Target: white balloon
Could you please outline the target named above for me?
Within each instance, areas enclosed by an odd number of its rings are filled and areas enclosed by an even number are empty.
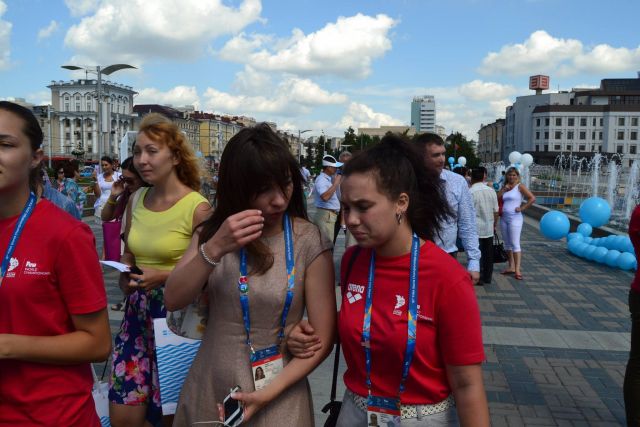
[[[509,154],[508,158],[510,162],[510,163],[515,164],[520,162],[522,157],[521,153],[517,151],[514,151]]]
[[[532,165],[533,163],[533,157],[531,154],[527,153],[526,153],[521,156],[521,163],[526,167],[528,167]]]
[[[467,161],[467,160],[464,156],[460,156],[458,159],[458,163],[463,167],[466,165]]]

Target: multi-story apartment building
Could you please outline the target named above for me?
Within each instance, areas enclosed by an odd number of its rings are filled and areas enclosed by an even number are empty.
[[[52,155],[81,156],[88,160],[98,160],[100,153],[118,158],[119,150],[119,142],[126,133],[134,128],[133,97],[136,93],[132,87],[106,81],[101,82],[102,115],[98,120],[98,80],[80,79],[68,81],[52,81],[48,87],[51,91],[51,108],[39,112],[41,116],[47,116],[47,122],[42,119],[47,128],[45,132],[49,138]]]
[[[478,139],[476,151],[476,154],[481,161],[487,163],[496,162],[502,160],[502,142],[505,119],[498,119],[494,122],[486,125],[482,125],[478,133]]]
[[[372,137],[375,136],[381,137],[385,136],[389,132],[393,133],[402,134],[406,133],[407,136],[411,137],[416,134],[416,128],[409,126],[381,126],[376,128],[358,128],[358,135],[368,135]]]
[[[227,142],[244,127],[256,125],[255,119],[244,116],[223,116],[216,114],[196,111],[189,114],[191,118],[198,121],[200,125],[200,131],[199,135],[201,152],[205,158],[218,162],[221,155]]]
[[[414,97],[411,104],[411,126],[414,127],[417,133],[428,132],[436,132],[436,106],[435,97],[430,95],[426,95],[424,96]]]
[[[536,162],[550,165],[560,153],[570,153],[583,157],[590,157],[597,153],[622,159],[622,166],[630,166],[633,161],[640,158],[639,152],[640,114],[640,77],[633,79],[603,79],[599,89],[574,89],[569,92],[565,92],[518,97],[515,103],[506,109],[505,135],[502,153],[503,160],[514,150],[532,153]]]

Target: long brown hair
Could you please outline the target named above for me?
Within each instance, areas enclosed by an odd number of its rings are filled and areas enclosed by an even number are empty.
[[[179,162],[175,167],[178,178],[182,183],[195,191],[200,191],[200,168],[194,152],[190,144],[177,125],[172,122],[166,117],[157,113],[150,113],[144,117],[140,125],[139,132],[144,134],[152,140],[167,145]]]
[[[258,194],[276,184],[284,192],[291,181],[293,185],[293,192],[286,211],[292,219],[296,217],[307,219],[303,198],[302,177],[296,160],[289,150],[288,146],[265,122],[252,127],[243,129],[228,141],[221,157],[218,186],[216,196],[217,205],[213,215],[203,223],[199,239],[200,244],[206,242],[214,235],[225,220],[230,216],[250,208],[252,202]],[[273,255],[268,247],[258,239],[246,246],[252,274],[262,274],[273,266]]]

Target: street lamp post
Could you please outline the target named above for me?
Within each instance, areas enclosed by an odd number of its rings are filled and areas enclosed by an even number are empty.
[[[51,117],[53,110],[53,108],[50,104],[47,109],[48,127],[48,166],[50,170],[52,167],[52,130]]]
[[[133,66],[128,64],[113,64],[103,68],[100,66],[85,66],[63,65],[61,68],[74,71],[77,70],[85,70],[85,72],[92,72],[97,74],[97,86],[96,93],[98,102],[97,103],[97,125],[99,138],[98,139],[98,161],[102,158],[104,150],[104,137],[105,131],[103,131],[102,114],[102,75],[109,75],[117,71],[124,69],[137,69]]]
[[[303,146],[302,142],[301,141],[301,134],[312,131],[311,129],[306,129],[308,130],[298,130],[298,138],[299,150],[298,161],[300,165],[301,159],[301,154]]]

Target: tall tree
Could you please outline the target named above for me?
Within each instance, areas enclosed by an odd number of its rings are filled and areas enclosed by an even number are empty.
[[[466,168],[472,168],[480,165],[480,159],[475,155],[473,146],[471,142],[467,140],[465,136],[458,132],[448,135],[445,142],[446,148],[447,165],[449,157],[454,157],[454,165],[458,162],[459,157],[463,156],[467,159]]]

